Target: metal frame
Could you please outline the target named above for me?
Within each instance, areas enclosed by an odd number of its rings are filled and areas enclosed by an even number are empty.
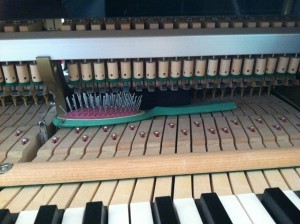
[[[67,32],[57,31],[51,31],[20,33],[0,33],[0,61],[25,61],[36,60],[36,57],[41,56],[49,57],[53,60],[74,59],[102,59],[125,58],[144,58],[167,57],[204,56],[258,54],[263,54],[300,53],[300,27],[294,28],[233,28],[221,29],[223,28],[209,29],[165,30],[133,30],[125,31],[121,30],[111,31],[71,31]]]

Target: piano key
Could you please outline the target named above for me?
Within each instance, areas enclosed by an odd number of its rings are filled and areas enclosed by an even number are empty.
[[[216,193],[205,193],[203,194],[202,194],[199,200],[196,200],[196,204],[197,204],[200,215],[204,223],[215,224],[220,223],[224,224],[228,223],[232,223],[232,222],[229,217],[221,202]]]
[[[243,194],[237,195],[237,197],[243,207],[253,223],[256,224],[260,223],[269,224],[275,224],[274,220],[271,217],[259,200],[255,194],[251,193],[247,194]]]
[[[232,222],[237,224],[240,223],[246,224],[247,223],[251,224],[252,223],[250,219],[245,211],[237,199],[236,196],[232,195],[229,195],[225,196],[220,196],[219,198],[226,211]]]
[[[189,223],[197,224],[201,224],[203,223],[197,209],[195,202],[192,198],[186,198],[184,199],[174,199],[174,203],[179,220],[181,224],[191,224]]]
[[[38,211],[34,224],[59,224],[61,223],[62,213],[58,211],[58,209],[56,205],[48,205],[44,206],[41,206]]]
[[[86,206],[85,211],[83,216],[83,220],[82,224],[103,224],[107,223],[107,217],[106,210],[104,207],[102,202],[90,202],[86,204]]]
[[[84,213],[85,209],[86,208],[83,207],[79,208],[69,208],[65,210],[62,221],[62,224],[82,224],[83,218]]]
[[[177,215],[175,211],[171,197],[167,196],[163,197],[159,197],[155,198],[155,201],[153,207],[153,212],[155,223],[160,224],[167,224],[171,223],[174,224],[178,224],[180,223],[178,219]]]
[[[115,204],[117,205],[113,205],[109,206],[108,213],[108,224],[121,224],[119,223],[125,224],[129,224],[129,215],[128,204]]]
[[[13,224],[13,219],[12,215],[8,209],[1,209],[0,212],[0,224]]]
[[[130,212],[131,224],[141,224],[139,223],[148,224],[154,224],[152,215],[151,206],[150,202],[139,202],[137,203],[131,203],[130,206]]]
[[[265,189],[265,191],[262,197],[262,203],[273,218],[276,222],[277,223],[287,224],[291,223],[299,223],[300,217],[300,212],[298,208],[291,202],[279,188],[267,188],[269,189]]]
[[[300,198],[291,190],[285,190],[287,191],[283,191],[283,192],[292,202],[300,211]]]
[[[33,224],[35,220],[38,213],[38,210],[33,210],[35,211],[24,211],[20,212],[20,213],[15,224]]]

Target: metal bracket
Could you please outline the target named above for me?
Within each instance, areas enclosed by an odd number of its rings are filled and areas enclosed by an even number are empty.
[[[9,171],[13,166],[13,164],[9,163],[4,163],[6,164],[0,165],[0,174],[3,174]]]

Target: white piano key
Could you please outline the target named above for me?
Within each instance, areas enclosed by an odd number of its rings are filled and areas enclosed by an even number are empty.
[[[275,224],[274,220],[271,217],[267,211],[261,203],[255,194],[251,193],[247,194],[241,194],[236,196],[247,213],[251,220],[254,224]]]
[[[119,204],[117,205],[110,205],[108,211],[108,224],[118,224],[122,223],[123,224],[129,224],[129,214],[128,205],[126,204]]]
[[[177,214],[181,224],[191,224],[189,223],[197,224],[201,224],[203,223],[197,209],[194,199],[190,198],[186,198],[182,199],[174,199],[174,203],[176,210]]]
[[[85,209],[86,208],[83,207],[79,208],[69,208],[65,210],[63,217],[62,224],[82,224],[83,218],[84,213]]]
[[[33,211],[23,211],[19,213],[21,214],[19,214],[17,219],[16,224],[33,224],[36,218],[38,211],[39,210],[35,210]]]
[[[236,224],[242,223],[245,224],[250,224],[252,223],[250,219],[238,200],[235,195],[229,195],[227,196],[219,196],[219,198],[227,213],[233,223]]]
[[[283,191],[283,192],[291,201],[300,211],[300,198],[291,190],[285,190],[287,191]]]
[[[152,215],[151,206],[150,202],[140,202],[138,203],[132,203],[130,204],[130,208],[131,224],[141,224],[139,223],[148,224],[154,224]]]

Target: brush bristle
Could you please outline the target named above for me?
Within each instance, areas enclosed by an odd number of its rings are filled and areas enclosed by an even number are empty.
[[[69,113],[66,113],[65,118],[78,119],[102,119],[115,117],[130,116],[139,113],[139,108],[141,104],[141,100],[142,96],[137,96],[128,92],[122,92],[114,94],[113,93],[101,95],[84,93],[80,94],[74,94],[70,97],[66,97],[66,101],[69,109]]]

